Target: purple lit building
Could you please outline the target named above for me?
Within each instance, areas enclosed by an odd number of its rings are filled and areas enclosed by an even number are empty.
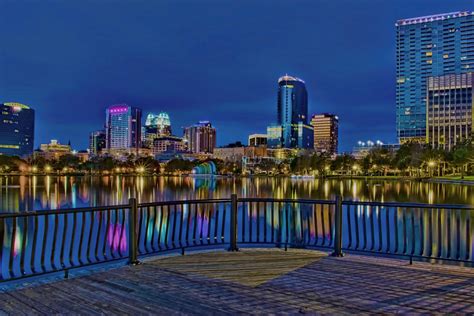
[[[107,108],[106,113],[106,145],[107,149],[137,149],[137,152],[141,145],[141,121],[142,111],[138,108],[129,106],[126,104],[116,104],[118,105],[113,105]]]

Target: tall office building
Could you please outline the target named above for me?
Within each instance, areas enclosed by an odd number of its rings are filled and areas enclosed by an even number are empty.
[[[106,111],[106,145],[107,149],[134,149],[138,150],[141,146],[141,109],[129,106],[125,104],[117,104],[109,107]]]
[[[338,150],[338,128],[339,120],[337,116],[333,114],[323,113],[325,114],[317,114],[313,115],[311,120],[311,124],[314,130],[314,148],[316,152],[323,153],[327,153],[331,155],[337,154]]]
[[[396,60],[397,64],[396,73],[397,78],[396,91],[396,107],[397,137],[401,143],[409,141],[424,142],[428,140],[426,131],[427,125],[426,118],[427,90],[428,78],[452,74],[459,74],[472,72],[474,68],[474,12],[456,12],[443,14],[399,20],[396,24],[397,48]]]
[[[187,149],[193,153],[213,153],[214,149],[216,146],[216,130],[209,121],[200,121],[199,123],[189,127],[185,128],[184,134],[184,139],[187,144]]]
[[[473,97],[473,76],[471,72],[467,74],[449,75],[429,78],[428,83],[427,122],[428,123],[427,134],[428,142],[433,148],[438,149],[451,150],[455,145],[464,141],[474,136],[473,131],[473,111],[472,107]]]
[[[171,136],[172,132],[171,128],[171,124],[169,115],[165,112],[162,112],[158,114],[150,113],[148,114],[146,119],[144,129],[143,128],[144,135],[142,135],[144,142],[147,147],[153,147],[153,139],[160,137]]]
[[[0,104],[0,154],[12,156],[18,156],[23,157],[31,155],[33,153],[34,139],[34,126],[35,114],[34,110],[27,106],[19,103],[11,102]]]
[[[313,132],[312,127],[308,125],[308,96],[304,81],[299,78],[286,75],[279,78],[278,83],[277,112],[277,124],[270,125],[267,129],[268,141],[268,146],[272,148],[313,148]]]
[[[103,130],[99,130],[91,133],[89,137],[89,153],[91,156],[95,156],[99,155],[102,150],[106,148],[106,132]]]

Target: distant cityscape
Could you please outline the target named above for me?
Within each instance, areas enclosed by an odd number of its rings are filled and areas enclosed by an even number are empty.
[[[266,126],[266,134],[250,133],[246,145],[239,142],[216,148],[217,131],[210,121],[202,120],[179,131],[172,127],[172,119],[167,112],[147,113],[145,117],[141,108],[126,104],[116,104],[106,107],[104,126],[89,134],[89,146],[87,150],[74,151],[69,144],[62,144],[55,140],[34,149],[35,111],[30,106],[14,102],[1,103],[0,138],[0,154],[25,158],[40,157],[46,160],[56,160],[65,155],[75,155],[83,162],[100,157],[111,157],[121,162],[131,158],[149,157],[160,163],[166,163],[174,159],[203,161],[213,159],[242,164],[242,169],[251,170],[268,160],[276,162],[304,155],[316,154],[335,159],[339,154],[339,118],[337,113],[319,113],[308,115],[308,93],[304,79],[286,74],[277,80],[276,122],[262,122],[262,128]],[[474,12],[465,11],[399,20],[396,24],[396,96],[395,100],[397,144],[386,144],[379,140],[358,141],[351,155],[357,159],[365,158],[373,148],[381,148],[395,152],[404,144],[421,144],[435,150],[450,151],[473,138],[473,79],[472,72],[474,68]]]

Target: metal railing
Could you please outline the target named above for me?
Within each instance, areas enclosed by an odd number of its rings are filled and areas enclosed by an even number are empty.
[[[352,251],[430,259],[457,261],[474,264],[473,228],[471,222],[474,218],[474,207],[468,206],[344,201],[339,196],[334,200],[283,199],[261,198],[238,198],[233,194],[230,199],[215,199],[159,202],[138,204],[133,197],[127,205],[10,214],[0,214],[0,252],[1,280],[5,281],[54,272],[64,271],[66,278],[70,269],[117,260],[125,260],[136,265],[140,256],[170,251],[180,251],[184,254],[185,249],[196,247],[223,247],[235,252],[241,246],[270,245],[283,248],[294,247],[330,249],[335,256],[342,256],[344,251]]]

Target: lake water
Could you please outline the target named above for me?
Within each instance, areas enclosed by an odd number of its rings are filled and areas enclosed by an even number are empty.
[[[435,204],[474,204],[474,186],[398,181],[335,180],[294,180],[287,178],[219,178],[110,176],[96,177],[9,176],[0,178],[0,212],[18,213],[40,210],[127,204],[129,197],[136,197],[139,203],[159,201],[220,198],[229,198],[232,193],[237,193],[239,197],[265,197],[303,199],[333,199],[337,195],[342,195],[346,201],[415,202]],[[127,257],[129,249],[130,212],[128,208],[105,209],[69,214],[58,212],[34,216],[10,215],[0,220],[0,279],[9,279],[21,276],[59,270]],[[343,206],[343,247],[347,249],[473,261],[474,245],[474,210],[434,208],[373,207],[358,204]],[[230,203],[183,204],[139,207],[137,219],[138,252],[144,254],[195,246],[228,244],[230,240]],[[240,202],[238,206],[238,243],[264,243],[333,247],[335,217],[334,206],[309,203]]]
[[[366,181],[358,179],[296,180],[285,178],[256,177],[252,178],[211,178],[175,177],[104,176],[100,177],[78,176],[1,176],[0,181],[0,212],[17,212],[50,209],[61,209],[75,207],[127,204],[129,197],[137,197],[139,202],[148,202],[170,200],[218,198],[227,198],[233,193],[237,193],[239,197],[263,197],[317,199],[333,199],[336,194],[340,194],[346,199],[364,201],[380,201],[413,202],[443,204],[474,204],[474,186],[451,184],[443,184],[408,181]]]

